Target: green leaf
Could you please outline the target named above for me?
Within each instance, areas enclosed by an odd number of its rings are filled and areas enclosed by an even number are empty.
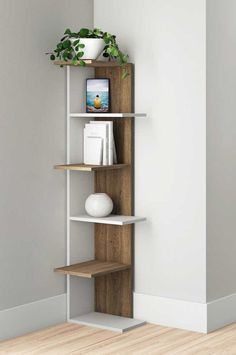
[[[82,42],[81,44],[79,44],[80,49],[81,48],[85,48],[85,46]]]
[[[110,47],[108,47],[106,51],[110,56],[112,53],[112,48]]]
[[[70,47],[71,45],[71,44],[70,40],[67,40],[63,42],[63,48],[65,49]]]
[[[109,45],[110,41],[108,38],[103,38],[103,39],[105,43],[105,44]]]
[[[58,43],[57,45],[57,49],[62,50],[63,48],[63,44],[62,43]]]
[[[76,46],[80,43],[80,39],[75,40],[72,44],[74,45],[72,46]]]
[[[78,33],[74,32],[71,32],[70,37],[70,38],[74,37],[72,38],[78,38]]]
[[[93,37],[96,38],[102,38],[103,36],[103,32],[99,29],[95,28],[92,33]]]
[[[83,28],[81,29],[80,30],[78,34],[80,36],[78,37],[85,38],[89,35],[90,30],[89,32],[89,29],[85,28]]]
[[[55,60],[55,56],[56,55],[52,54],[51,53],[50,58],[52,61]]]
[[[64,33],[66,36],[66,34],[69,35],[71,34],[71,30],[68,28],[67,28]]]
[[[63,58],[66,62],[68,58],[68,53],[65,51],[63,54]]]
[[[72,59],[72,64],[74,65],[78,64],[78,61],[75,55]]]
[[[86,64],[83,60],[79,60],[79,64],[84,67]]]
[[[67,36],[62,37],[60,41],[62,42],[69,36],[65,35]]]
[[[106,36],[104,37],[103,38],[104,42],[107,44],[111,43],[110,42],[110,39]]]
[[[82,51],[80,52],[78,52],[77,55],[77,59],[81,58],[84,54],[84,52]]]
[[[126,68],[123,68],[122,71],[122,77],[121,75],[122,79],[125,79],[128,75],[129,77],[129,74]]]
[[[117,49],[118,48],[112,47],[111,50],[111,54],[113,57],[117,57],[119,53]]]

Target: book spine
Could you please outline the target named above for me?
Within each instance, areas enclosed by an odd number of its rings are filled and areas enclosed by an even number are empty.
[[[105,138],[103,141],[103,165],[108,165],[108,128],[106,124],[106,131],[105,129],[106,133]]]
[[[115,142],[114,138],[114,134],[112,132],[112,138],[113,152],[113,164],[117,164],[117,156]]]
[[[109,132],[108,139],[108,165],[113,165],[113,138],[114,140],[113,135],[113,122],[109,122],[108,127]]]

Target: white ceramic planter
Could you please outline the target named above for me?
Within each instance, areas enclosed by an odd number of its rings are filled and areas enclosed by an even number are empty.
[[[86,45],[84,46],[86,47],[81,50],[85,53],[84,54],[81,58],[82,59],[86,59],[95,60],[99,57],[102,52],[104,47],[105,47],[105,43],[103,39],[99,38],[80,38],[80,43]],[[78,39],[71,39],[71,41],[72,43]]]
[[[91,216],[96,217],[105,217],[109,215],[112,211],[113,207],[113,203],[110,197],[105,193],[94,193],[96,194],[91,194],[87,199],[85,203],[85,209],[87,213]]]

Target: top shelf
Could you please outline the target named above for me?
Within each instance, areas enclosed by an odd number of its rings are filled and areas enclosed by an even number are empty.
[[[88,60],[84,60],[85,64],[86,62],[86,67],[94,67],[92,68],[101,67],[118,67],[120,66],[119,63],[118,63],[114,61],[104,61]],[[72,61],[66,61],[56,60],[58,61],[54,61],[55,66],[56,65],[65,66],[84,67],[79,64],[73,64]],[[127,64],[129,64],[128,62]]]
[[[120,118],[141,117],[147,117],[147,114],[143,113],[72,113],[71,112],[70,117],[83,118],[92,118],[96,117],[113,118]]]

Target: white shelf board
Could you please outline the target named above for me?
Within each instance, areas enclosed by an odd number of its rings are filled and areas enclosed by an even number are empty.
[[[93,327],[105,329],[117,332],[124,332],[135,328],[141,326],[145,324],[145,321],[138,320],[131,318],[116,316],[108,314],[96,312],[92,312],[87,314],[76,317],[69,320],[69,322],[74,323],[80,324]]]
[[[90,216],[85,214],[86,215],[73,216],[75,217],[70,217],[70,220],[75,221],[93,223],[107,224],[118,225],[123,225],[132,224],[138,222],[144,221],[147,219],[143,217],[132,216],[114,215],[109,215],[108,217],[104,217],[100,218]]]
[[[147,114],[143,113],[70,113],[70,117],[85,118],[89,118],[102,117],[107,118],[111,117],[115,118],[119,118],[140,117],[147,117]]]

